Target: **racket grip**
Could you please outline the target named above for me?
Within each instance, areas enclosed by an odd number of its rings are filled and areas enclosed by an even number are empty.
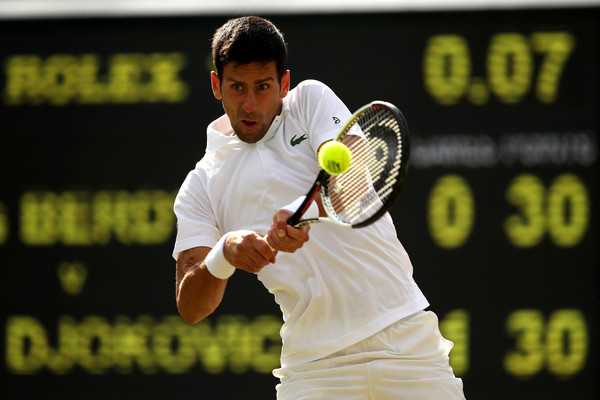
[[[301,210],[298,210],[287,220],[287,224],[291,226],[293,226],[297,225],[302,216]]]
[[[294,212],[287,221],[287,224],[291,226],[296,226],[300,221],[303,216],[310,218],[318,218],[319,214],[318,206],[313,202],[314,198],[314,194],[311,196],[302,196],[300,197],[292,203],[282,208],[289,211]]]

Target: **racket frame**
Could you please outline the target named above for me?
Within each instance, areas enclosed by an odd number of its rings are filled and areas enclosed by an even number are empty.
[[[357,110],[344,125],[333,140],[341,142],[347,133],[357,121],[368,109],[384,108],[391,112],[394,116],[399,126],[402,144],[401,148],[402,154],[397,182],[394,185],[395,187],[383,206],[375,213],[367,219],[356,224],[350,224],[342,220],[334,211],[329,194],[330,189],[328,185],[328,180],[330,176],[325,170],[321,169],[313,185],[307,194],[304,200],[297,210],[288,220],[288,224],[297,228],[305,225],[314,224],[318,222],[328,222],[346,228],[358,228],[366,226],[374,222],[391,209],[397,198],[405,181],[410,157],[410,145],[408,127],[405,118],[401,112],[397,107],[390,103],[382,101],[373,101]],[[309,207],[320,189],[321,194],[321,198],[323,205],[328,217],[324,217],[312,218],[301,220],[302,216]]]

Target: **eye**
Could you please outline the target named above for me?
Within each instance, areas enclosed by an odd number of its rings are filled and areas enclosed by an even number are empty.
[[[231,85],[232,90],[237,91],[241,91],[242,89],[242,85],[235,83]]]
[[[261,84],[258,87],[259,90],[267,90],[269,89],[269,85],[265,83]]]

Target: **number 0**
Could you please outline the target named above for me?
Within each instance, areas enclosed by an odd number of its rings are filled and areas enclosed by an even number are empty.
[[[472,230],[474,219],[474,202],[472,192],[466,180],[458,175],[447,175],[440,178],[435,184],[429,196],[428,213],[428,222],[431,235],[438,246],[445,248],[454,248],[462,246],[468,239]]]

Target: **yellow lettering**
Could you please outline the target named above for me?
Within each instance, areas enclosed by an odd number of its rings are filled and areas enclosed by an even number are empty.
[[[57,220],[58,216],[56,204],[57,202],[57,195],[50,192],[27,192],[21,197],[20,204],[20,237],[23,242],[29,245],[36,246],[48,246],[57,243]]]
[[[274,316],[268,314],[263,316],[259,316],[250,324],[250,340],[253,345],[251,353],[252,355],[250,361],[254,371],[266,374],[271,373],[273,369],[277,368],[280,362],[281,346],[282,345],[279,333],[281,326],[281,320]]]
[[[514,205],[519,209],[520,213],[508,217],[505,222],[505,231],[511,243],[518,247],[531,247],[537,245],[542,239],[546,229],[544,209],[545,193],[545,189],[540,179],[533,175],[525,174],[519,176],[512,181],[507,191],[506,195],[508,202]]]
[[[152,374],[158,372],[157,363],[153,355],[150,350],[150,338],[152,337],[155,324],[154,317],[143,315],[137,318],[136,322],[132,322],[130,318],[125,316],[116,316],[115,325],[113,331],[113,358],[117,372],[124,374],[132,373],[135,364],[144,374]]]
[[[490,40],[486,61],[487,77],[471,76],[471,56],[468,43],[463,36],[452,34],[441,34],[430,37],[426,45],[423,60],[423,79],[426,90],[437,103],[444,105],[455,105],[466,95],[472,104],[479,105],[488,103],[490,91],[494,93],[500,102],[508,104],[517,104],[529,93],[535,78],[535,94],[540,103],[553,104],[558,97],[561,76],[576,45],[575,36],[567,31],[551,31],[549,32],[533,32],[529,38],[519,32],[504,32],[493,35]],[[541,62],[538,66],[534,65],[534,53],[541,55]]]
[[[83,319],[79,327],[78,336],[78,360],[80,365],[88,372],[92,374],[100,374],[105,373],[112,364],[112,328],[105,318],[100,316],[90,316]]]
[[[471,67],[470,55],[468,45],[465,39],[459,35],[448,34],[433,36],[428,40],[423,60],[424,70],[424,80],[426,89],[437,102],[444,105],[456,104],[467,90],[470,79]]]
[[[537,79],[536,91],[536,95],[539,100],[544,103],[551,103],[555,102],[558,96],[558,90],[560,81],[560,77],[571,54],[575,47],[575,38],[570,32],[534,32],[531,37],[532,48],[537,52],[545,54]]]
[[[21,206],[20,237],[23,242],[32,246],[45,246],[61,243],[68,246],[106,245],[113,237],[122,244],[134,244],[151,245],[163,243],[171,237],[175,227],[175,217],[172,210],[175,193],[161,190],[148,190],[131,193],[123,191],[104,191],[93,193],[86,191],[66,191],[60,194],[49,192],[27,192],[21,196]]]
[[[51,104],[59,106],[69,103],[75,96],[79,85],[78,78],[78,61],[73,55],[53,55],[48,58],[44,64],[43,72],[43,90],[45,95]]]
[[[182,53],[170,53],[166,54],[160,53],[154,53],[149,56],[148,65],[148,70],[152,77],[148,84],[148,101],[153,102],[165,101],[166,102],[182,102],[188,96],[188,86],[178,78],[178,73],[182,70],[185,65],[185,59]]]
[[[143,54],[116,54],[111,57],[109,61],[109,85],[108,89],[112,99],[116,103],[136,103],[145,97],[140,83],[143,77],[143,69],[142,62],[145,60]]]
[[[572,309],[562,309],[556,311],[550,315],[547,326],[547,339],[548,369],[550,372],[563,379],[567,379],[580,372],[583,368],[587,359],[589,339],[585,319],[581,311]]]
[[[80,57],[78,68],[79,80],[78,94],[77,101],[82,104],[100,104],[108,101],[106,84],[99,81],[100,59],[98,55],[92,54],[85,54]]]
[[[518,33],[502,33],[494,36],[491,40],[488,56],[487,64],[490,87],[503,103],[517,103],[529,90],[531,83],[533,71],[533,61],[529,45],[525,37]]]
[[[574,309],[560,309],[551,313],[546,324],[541,312],[536,310],[517,310],[510,315],[507,321],[507,332],[516,339],[515,347],[506,354],[504,361],[505,368],[511,374],[519,378],[526,379],[538,373],[546,366],[549,372],[562,379],[568,379],[580,372],[584,368],[588,353],[588,346],[589,340],[586,322],[582,312]]]
[[[548,230],[553,241],[557,245],[563,247],[572,247],[580,242],[588,227],[590,208],[589,199],[586,187],[576,175],[568,174],[562,174],[555,179],[548,191]]]
[[[6,338],[6,364],[9,371],[16,374],[30,374],[37,373],[44,366],[48,359],[49,351],[46,332],[42,324],[36,318],[28,316],[14,316],[7,319]]]
[[[173,205],[174,199],[173,195],[163,191],[137,191],[130,199],[130,209],[132,232],[138,243],[143,244],[153,244],[162,243],[168,240],[173,231],[175,220],[174,221]]]
[[[7,77],[5,91],[5,102],[9,105],[19,105],[27,103],[35,105],[40,104],[44,101],[42,79],[42,61],[40,57],[33,55],[20,55],[18,56],[9,56],[6,62],[6,71]]]
[[[67,374],[74,366],[78,358],[79,350],[79,331],[77,323],[72,317],[66,316],[62,316],[59,321],[58,330],[58,346],[57,350],[51,349],[49,358],[48,359],[47,367],[55,374]]]
[[[195,333],[194,338],[200,364],[205,371],[211,374],[218,374],[224,371],[227,365],[226,350],[221,341],[215,336],[210,320],[206,319],[194,326]]]
[[[544,345],[543,341],[544,327],[544,319],[542,313],[536,310],[519,310],[510,314],[506,323],[506,330],[511,337],[515,337],[515,347],[507,353],[504,359],[504,365],[506,370],[511,374],[520,378],[527,378],[541,371],[544,365]]]
[[[58,220],[58,229],[60,233],[62,242],[66,245],[76,246],[79,245],[92,245],[90,230],[90,208],[89,193],[80,191],[67,191],[57,198],[57,208],[59,213]]]
[[[453,342],[454,346],[450,354],[450,364],[453,369],[456,376],[464,376],[468,372],[469,366],[470,343],[469,324],[469,315],[467,311],[463,309],[458,309],[450,312],[440,321],[439,325],[440,331],[445,338]]]
[[[156,325],[154,329],[153,344],[153,351],[159,364],[167,373],[174,374],[180,374],[189,370],[194,364],[196,360],[196,355],[194,350],[194,346],[191,327],[184,322],[179,316],[169,316],[164,318],[162,322]]]
[[[218,319],[216,330],[217,339],[221,341],[221,345],[226,349],[226,356],[230,363],[231,370],[235,373],[241,374],[247,372],[251,362],[252,350],[248,321],[244,316],[224,316]]]
[[[561,174],[553,182],[547,190],[539,178],[529,174],[524,174],[517,177],[511,182],[506,195],[508,201],[519,209],[520,213],[507,218],[505,222],[505,231],[512,244],[519,247],[532,247],[540,243],[547,231],[556,245],[562,247],[571,247],[580,243],[588,228],[590,207],[588,193],[586,187],[576,175],[570,174]]]
[[[430,233],[437,245],[444,248],[456,248],[465,244],[471,234],[475,216],[473,194],[466,180],[458,175],[445,175],[437,180],[429,195],[428,210],[428,222]]]
[[[173,52],[171,53],[119,53],[111,55],[105,61],[97,54],[74,55],[70,54],[55,54],[45,58],[35,55],[14,55],[7,58],[5,66],[6,74],[6,84],[4,96],[6,104],[15,106],[28,104],[35,105],[46,103],[56,106],[63,106],[73,103],[83,104],[122,103],[130,104],[145,102],[184,102],[189,94],[188,85],[180,78],[179,73],[186,65],[186,58],[183,53]]]
[[[105,374],[114,371],[121,374],[130,374],[137,369],[145,374],[153,374],[160,371],[170,374],[183,374],[197,365],[210,374],[219,374],[227,369],[239,374],[251,371],[268,374],[279,365],[281,342],[279,335],[281,321],[276,317],[269,315],[258,316],[252,320],[243,316],[231,315],[220,316],[217,321],[205,320],[196,325],[189,325],[177,315],[164,316],[158,323],[152,316],[143,315],[134,320],[129,317],[120,315],[111,323],[103,316],[86,316],[79,323],[71,316],[61,316],[56,330],[56,348],[48,342],[46,328],[36,318],[28,316],[11,316],[6,321],[6,362],[8,371],[14,374],[36,374],[46,368],[50,373],[64,375],[72,372],[77,365],[87,374]]]

